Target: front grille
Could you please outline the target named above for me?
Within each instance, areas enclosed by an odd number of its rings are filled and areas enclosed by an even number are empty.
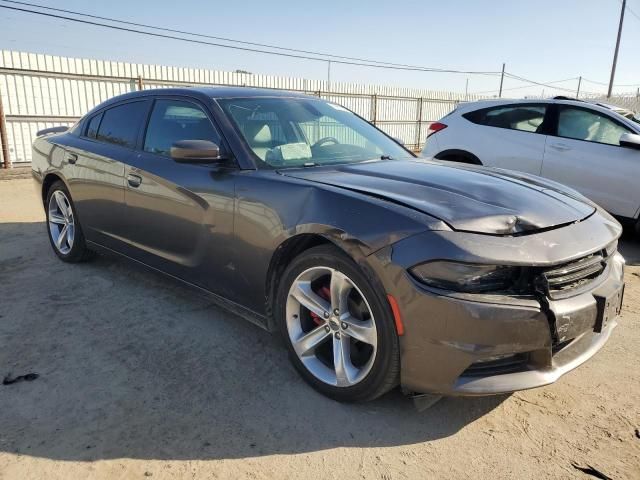
[[[560,352],[562,350],[571,343],[575,339],[571,339],[561,342],[552,344],[552,354],[553,356]]]
[[[485,361],[481,361],[474,363],[463,372],[462,376],[491,376],[517,372],[523,371],[526,367],[528,356],[529,355],[520,353],[518,354],[509,355],[493,360]]]
[[[602,251],[562,265],[549,268],[542,271],[538,278],[538,283],[541,284],[547,294],[552,298],[568,293],[588,284],[600,276],[606,267],[606,252]]]

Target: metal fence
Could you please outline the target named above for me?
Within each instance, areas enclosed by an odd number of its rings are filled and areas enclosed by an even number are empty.
[[[439,119],[454,109],[459,102],[483,99],[487,96],[385,86],[331,82],[298,78],[262,75],[160,65],[136,64],[122,62],[75,58],[11,51],[0,51],[0,116],[4,107],[5,122],[0,118],[0,132],[3,125],[9,163],[18,164],[31,162],[31,143],[38,130],[57,125],[72,125],[81,116],[96,105],[113,96],[141,89],[196,85],[226,85],[259,87],[303,92],[336,102],[354,111],[391,135],[402,140],[407,147],[418,150],[422,147],[430,123]],[[638,95],[612,97],[606,101],[638,111],[640,107]],[[0,166],[5,158],[0,148]]]
[[[213,85],[251,86],[303,92],[336,102],[352,110],[393,136],[402,140],[409,148],[419,149],[424,142],[429,124],[447,114],[461,101],[485,98],[480,96],[416,89],[334,82],[328,85],[327,81],[229,72],[212,70],[63,57],[11,51],[0,51],[0,100],[4,107],[8,156],[13,165],[31,161],[31,143],[38,130],[57,125],[72,125],[81,116],[96,105],[113,96],[136,90],[176,86]]]

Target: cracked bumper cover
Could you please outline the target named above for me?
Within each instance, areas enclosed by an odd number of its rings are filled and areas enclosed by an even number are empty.
[[[598,308],[596,299],[623,290],[624,259],[618,252],[611,257],[604,272],[585,292],[560,300],[549,300],[550,310],[564,322],[575,322],[577,326],[559,347],[553,344],[550,320],[537,299],[530,297],[509,297],[493,295],[441,295],[425,288],[406,273],[410,266],[418,263],[414,253],[419,245],[427,245],[433,258],[444,258],[463,261],[488,263],[492,262],[528,265],[552,265],[576,258],[605,247],[620,235],[620,226],[602,216],[572,226],[525,237],[486,237],[455,232],[431,232],[399,242],[386,252],[378,252],[373,261],[374,269],[382,269],[396,281],[385,288],[399,301],[406,334],[400,338],[402,371],[401,382],[403,389],[413,392],[452,395],[483,395],[504,393],[547,385],[585,362],[604,346],[616,325],[615,317],[598,334],[594,330]],[[480,362],[511,354],[519,354],[525,359],[517,372],[467,375],[469,367]]]

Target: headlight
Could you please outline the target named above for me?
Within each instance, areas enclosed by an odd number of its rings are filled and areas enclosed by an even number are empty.
[[[448,261],[433,261],[418,265],[410,269],[411,274],[421,282],[431,287],[468,293],[503,292],[514,288],[521,275],[520,267],[463,263]]]

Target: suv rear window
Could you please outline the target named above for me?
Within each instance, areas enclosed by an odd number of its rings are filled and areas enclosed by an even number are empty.
[[[487,108],[467,113],[462,116],[474,123],[487,126],[530,132],[540,132],[546,111],[546,106],[542,105],[512,105]]]

